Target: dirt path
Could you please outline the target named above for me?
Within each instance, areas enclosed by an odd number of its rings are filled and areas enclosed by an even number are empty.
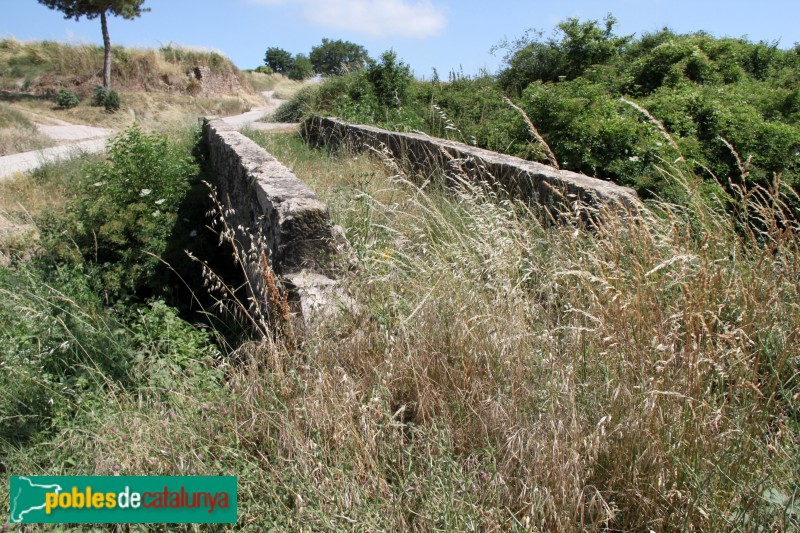
[[[222,119],[225,123],[239,130],[247,128],[262,131],[271,131],[292,129],[296,128],[296,124],[278,123],[270,123],[260,122],[260,120],[274,113],[286,100],[284,100],[274,97],[274,91],[266,91],[262,93],[267,102],[267,106],[255,108],[244,114],[228,117]]]
[[[34,117],[34,123],[38,131],[56,141],[59,145],[50,148],[0,157],[0,181],[18,173],[29,172],[45,164],[72,158],[84,153],[96,153],[104,151],[107,146],[108,139],[116,133],[114,130],[74,124],[62,120],[31,113]],[[286,101],[274,97],[274,91],[266,91],[262,93],[266,101],[266,106],[254,108],[243,114],[222,118],[226,123],[239,130],[248,128],[266,131],[271,131],[296,128],[293,124],[264,123],[259,121],[272,113]]]

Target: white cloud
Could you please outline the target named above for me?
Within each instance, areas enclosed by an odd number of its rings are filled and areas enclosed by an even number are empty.
[[[429,0],[248,0],[252,3],[268,5],[287,5],[300,7],[302,15],[310,22],[318,26],[359,32],[374,37],[384,37],[395,36],[421,39],[439,34],[446,25],[444,11]]]

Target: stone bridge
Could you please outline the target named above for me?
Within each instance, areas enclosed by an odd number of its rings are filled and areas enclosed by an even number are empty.
[[[264,240],[272,269],[290,289],[295,307],[307,324],[317,313],[326,312],[347,299],[338,293],[336,278],[348,261],[348,247],[341,231],[333,225],[328,208],[309,187],[265,150],[219,119],[204,119],[204,139],[219,198],[230,211],[232,227],[246,228],[246,233],[259,236]],[[300,131],[312,145],[360,151],[371,149],[384,152],[413,171],[425,173],[456,169],[474,179],[486,179],[499,184],[511,194],[529,198],[549,212],[556,221],[565,210],[574,213],[577,209],[582,217],[596,222],[607,209],[634,212],[640,204],[634,191],[606,181],[454,142],[418,134],[392,132],[368,126],[350,124],[337,119],[316,117],[303,124]],[[253,286],[264,286],[263,270],[256,257],[246,272]]]

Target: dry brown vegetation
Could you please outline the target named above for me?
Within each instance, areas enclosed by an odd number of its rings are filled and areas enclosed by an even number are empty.
[[[51,140],[38,132],[34,125],[25,114],[0,101],[0,157],[11,154],[41,149],[54,145]]]
[[[101,83],[102,47],[87,45],[67,45],[50,41],[24,42],[4,38],[0,43],[0,98],[15,110],[26,110],[76,123],[123,129],[135,121],[145,128],[163,130],[177,125],[185,126],[203,115],[234,115],[264,104],[264,100],[229,59],[215,52],[190,49],[171,45],[157,49],[131,49],[115,47],[113,55],[112,86],[122,94],[122,108],[118,113],[110,114],[101,107],[91,106],[92,91]],[[52,97],[59,88],[74,90],[81,99],[81,104],[71,109],[56,109]],[[198,66],[209,67],[217,80],[221,80],[218,86],[208,87],[196,78],[194,70]]]
[[[96,86],[102,84],[101,73],[103,53],[103,47],[85,44],[71,45],[50,41],[21,42],[12,38],[0,39],[0,66],[2,70],[0,86],[3,90],[18,91],[40,94],[62,87],[74,89],[83,96],[89,95]],[[194,74],[195,67],[202,66],[210,67],[217,75],[238,78],[239,72],[229,59],[217,52],[170,45],[157,49],[143,49],[114,47],[112,54],[112,83],[117,90],[134,91],[168,92],[193,95],[200,93],[202,88]]]
[[[772,191],[753,187],[740,198],[759,230],[736,230],[739,223],[690,195],[686,206],[658,204],[636,221],[611,214],[597,231],[587,231],[576,218],[572,227],[545,228],[521,201],[500,197],[483,186],[466,183],[446,191],[435,186],[435,179],[422,190],[406,177],[342,159],[337,175],[321,179],[326,161],[293,160],[289,149],[286,158],[300,176],[316,183],[347,230],[365,270],[348,282],[361,310],[325,325],[300,353],[253,347],[248,355],[269,371],[265,382],[251,374],[238,383],[241,424],[257,449],[267,437],[278,462],[318,492],[308,497],[308,515],[296,523],[333,527],[331,516],[345,515],[355,524],[414,530],[522,527],[535,529],[708,530],[797,527],[798,371],[800,364],[800,256],[797,228],[779,199],[788,192],[777,177]],[[689,191],[698,181],[681,162],[662,168]],[[261,136],[274,153],[287,146]],[[256,420],[270,420],[268,438]]]

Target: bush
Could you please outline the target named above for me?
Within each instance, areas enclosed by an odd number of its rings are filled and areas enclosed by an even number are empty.
[[[108,113],[112,113],[118,111],[121,105],[121,100],[118,92],[114,90],[111,90],[104,86],[97,86],[94,90],[92,96],[92,105],[96,107],[104,107]]]
[[[103,107],[105,104],[106,98],[108,94],[108,89],[104,86],[100,85],[95,88],[92,95],[92,105],[96,107]]]
[[[317,87],[305,87],[296,93],[291,99],[280,106],[273,115],[273,121],[287,123],[298,122],[310,112],[314,111],[317,91]]]
[[[24,266],[15,271],[0,268],[0,319],[4,326],[0,335],[0,389],[4,391],[0,396],[0,442],[21,442],[57,423],[57,419],[65,420],[76,405],[75,400],[82,391],[97,387],[106,379],[125,381],[132,352],[128,338],[121,330],[121,325],[112,312],[103,309],[89,282],[93,270],[82,266],[60,267],[48,273]]]
[[[61,88],[57,94],[56,98],[56,102],[59,108],[64,109],[68,109],[76,107],[80,103],[80,99],[75,92],[67,89]]]
[[[370,62],[367,71],[367,76],[380,103],[385,106],[391,108],[399,107],[405,100],[412,77],[410,69],[404,62],[398,61],[396,53],[392,50],[382,53],[380,62]]]
[[[60,218],[52,217],[44,224],[46,245],[57,258],[86,261],[99,267],[101,287],[110,301],[137,294],[145,295],[157,288],[156,275],[177,219],[177,213],[190,186],[190,180],[199,170],[190,156],[156,133],[148,134],[134,126],[111,142],[109,161],[89,167],[77,199],[71,202],[65,215]],[[64,245],[72,241],[77,247]],[[80,257],[75,257],[75,247],[79,252]]]
[[[113,90],[109,90],[106,95],[104,102],[104,105],[107,112],[111,113],[115,112],[119,110],[121,105],[121,100],[119,95],[117,91]]]

